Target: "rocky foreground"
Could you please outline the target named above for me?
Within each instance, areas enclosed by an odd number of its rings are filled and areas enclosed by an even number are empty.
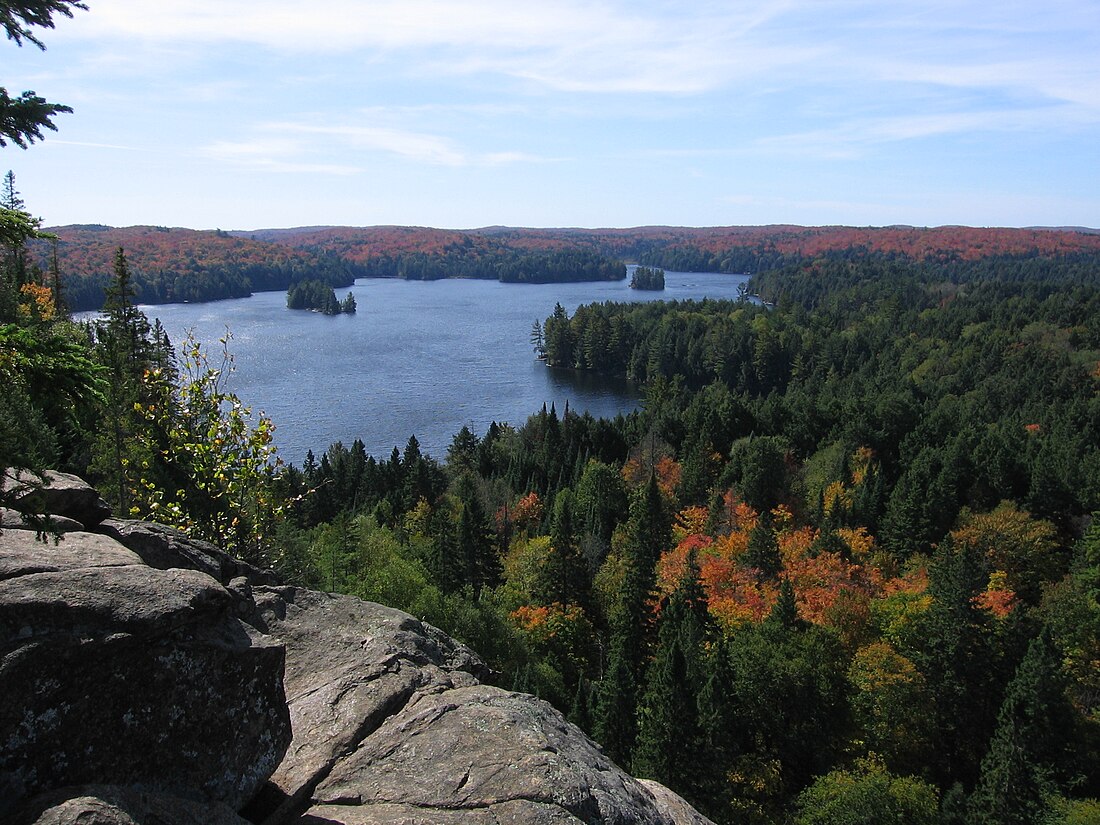
[[[611,762],[594,742],[544,701],[482,684],[489,671],[473,651],[406,613],[352,598],[281,586],[273,576],[156,524],[113,520],[97,494],[77,479],[57,474],[39,505],[55,515],[62,541],[42,541],[18,513],[3,511],[0,550],[0,821],[18,823],[157,823],[161,825],[444,823],[692,823],[709,822],[679,797],[656,783],[634,779]]]

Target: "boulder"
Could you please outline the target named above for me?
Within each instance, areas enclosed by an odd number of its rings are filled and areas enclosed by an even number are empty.
[[[139,788],[102,785],[91,785],[55,790],[38,796],[25,805],[13,821],[12,825],[153,825],[250,825],[226,805],[209,802],[197,802]]]
[[[0,508],[0,530],[14,529],[19,530],[32,530],[40,534],[57,536],[65,533],[85,530],[85,526],[73,519],[61,516],[52,516],[38,517],[7,508]]]
[[[87,528],[97,525],[111,515],[110,509],[96,490],[77,476],[54,471],[46,471],[41,479],[29,473],[21,473],[14,475],[5,474],[3,481],[4,491],[9,497],[14,509],[24,513],[49,514],[74,520]]]
[[[142,565],[140,557],[107,537],[83,532],[67,533],[56,545],[50,540],[39,540],[28,530],[5,530],[0,536],[0,581],[30,574],[94,568]]]
[[[596,744],[542,700],[484,685],[491,672],[469,648],[406,613],[358,599],[274,584],[274,576],[166,527],[110,519],[91,532],[66,532],[57,543],[38,541],[29,530],[4,530],[0,540],[0,820],[29,823],[137,823],[241,825],[236,811],[253,823],[464,825],[598,823],[704,825],[708,822],[677,795],[657,784],[633,779],[610,761]]]
[[[515,821],[660,824],[707,821],[671,818],[669,805],[658,804],[651,790],[615,766],[590,739],[542,700],[480,684],[417,697],[347,756],[339,761],[312,794],[316,804],[299,823],[318,817],[341,823],[373,822],[371,808],[380,804],[388,816],[398,806],[410,824],[436,822],[439,814],[475,813],[489,823],[518,816]],[[345,810],[346,816],[333,816],[333,808]]]
[[[489,670],[467,647],[405,613],[359,599],[294,588],[254,588],[257,610],[255,625],[281,639],[288,648],[284,680],[294,737],[270,784],[249,812],[251,817],[279,823],[304,807],[314,787],[329,773],[334,763],[403,707],[415,693],[440,691],[459,685],[472,685]]]
[[[253,585],[278,585],[277,576],[271,570],[263,570],[220,551],[210,543],[189,538],[179,530],[154,523],[128,520],[111,519],[103,521],[96,531],[109,536],[138,555],[144,564],[160,570],[176,568],[195,570],[206,573],[226,585],[235,578],[244,577]]]
[[[0,584],[0,752],[0,821],[19,799],[53,788],[91,783],[142,786],[149,790],[220,803],[237,810],[255,793],[280,761],[291,737],[282,682],[284,647],[236,618],[239,598],[208,575],[187,569],[157,570],[141,564],[134,554],[103,536],[71,533],[56,547],[37,542],[38,561],[27,550],[29,534],[6,530],[0,548],[0,568],[8,571]]]
[[[411,825],[434,823],[647,823],[704,825],[708,822],[668,789],[640,783],[615,766],[589,738],[548,704],[530,696],[480,684],[490,673],[471,650],[406,613],[356,599],[292,588],[255,588],[256,626],[279,637],[287,645],[286,687],[294,735],[284,760],[259,798],[245,812],[251,820],[272,825],[284,823],[407,823]]]

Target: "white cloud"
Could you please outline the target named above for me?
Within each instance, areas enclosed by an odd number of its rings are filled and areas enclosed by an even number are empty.
[[[212,142],[198,152],[203,156],[230,164],[283,171],[312,171],[344,175],[363,171],[364,166],[317,162],[309,159],[319,157],[354,158],[377,153],[420,164],[435,166],[499,166],[523,163],[544,163],[552,160],[520,151],[469,152],[462,149],[453,140],[437,135],[381,126],[333,125],[327,126],[290,122],[266,123],[257,130],[262,134],[250,140]]]
[[[326,174],[342,176],[358,174],[363,170],[351,165],[308,162],[305,158],[309,155],[309,148],[298,141],[275,138],[262,138],[251,141],[218,141],[201,148],[197,152],[200,156],[232,165],[260,171],[295,173]]]

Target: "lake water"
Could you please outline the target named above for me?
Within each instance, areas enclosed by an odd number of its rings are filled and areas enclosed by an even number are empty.
[[[545,403],[610,418],[637,408],[638,390],[626,382],[547,368],[534,357],[529,339],[534,320],[544,321],[559,301],[571,315],[580,304],[612,300],[621,302],[699,298],[735,298],[748,276],[666,272],[665,292],[632,291],[626,282],[530,285],[473,280],[407,281],[392,279],[359,279],[351,289],[358,306],[357,314],[331,317],[287,308],[285,292],[256,293],[253,297],[207,303],[142,306],[149,318],[158,317],[176,345],[188,329],[213,352],[228,327],[236,367],[228,387],[255,409],[268,415],[276,425],[275,441],[284,460],[300,465],[309,448],[319,457],[332,442],[362,439],[369,453],[383,459],[415,433],[424,451],[442,460],[454,434],[465,425],[481,437],[493,420],[520,425]]]

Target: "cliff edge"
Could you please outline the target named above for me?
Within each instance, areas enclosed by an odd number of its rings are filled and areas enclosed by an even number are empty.
[[[651,823],[655,825],[704,825],[709,821],[661,785],[632,778],[611,762],[594,742],[544,701],[482,684],[488,669],[471,649],[405,613],[358,599],[279,585],[275,577],[156,524],[112,520],[80,479],[55,475],[48,506],[62,540],[44,542],[15,514],[5,513],[0,538],[0,727],[0,820],[18,823],[190,823],[334,824],[407,823]]]

